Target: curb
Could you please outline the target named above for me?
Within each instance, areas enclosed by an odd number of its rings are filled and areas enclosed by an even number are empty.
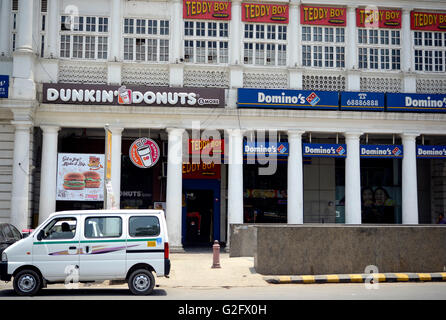
[[[439,272],[437,273],[389,273],[363,274],[315,275],[291,276],[266,276],[262,278],[267,282],[273,284],[299,284],[332,283],[358,283],[371,282],[373,280],[377,280],[377,282],[431,282],[446,281],[446,272]]]

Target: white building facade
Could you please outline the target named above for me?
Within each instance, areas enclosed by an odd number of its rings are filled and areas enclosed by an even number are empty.
[[[165,204],[171,245],[178,248],[187,243],[210,243],[215,239],[227,241],[228,225],[232,223],[269,222],[298,223],[395,223],[410,224],[433,223],[446,206],[446,159],[433,151],[446,145],[446,1],[337,1],[214,1],[180,0],[165,1],[83,0],[2,0],[0,11],[0,74],[9,78],[9,96],[0,99],[0,221],[10,222],[21,228],[34,226],[56,210],[104,207],[101,201],[57,201],[58,154],[105,154],[105,126],[109,126],[112,135],[110,180],[116,205],[122,208],[145,208]],[[181,142],[186,134],[194,140],[193,131],[198,126],[201,131],[212,130],[219,133],[224,144],[224,161],[215,168],[190,175],[182,157],[190,152]],[[246,146],[253,142],[255,147],[273,140],[287,148],[286,158],[278,155],[277,170],[264,176],[258,174],[259,164],[247,164]],[[160,147],[160,161],[152,167],[138,172],[128,158],[130,143],[141,137],[152,138]],[[163,103],[143,96],[145,91],[160,92],[166,88],[179,92],[193,92],[199,98],[208,93],[219,95],[222,105],[182,103]],[[134,94],[132,104],[108,103],[103,91],[114,91],[123,86],[142,93],[139,105]],[[348,106],[342,105],[344,92],[366,93],[379,100],[375,111],[355,101]],[[361,151],[363,146],[385,146],[398,147],[405,152],[385,158]],[[347,149],[342,157],[322,156],[307,150],[328,146]],[[96,98],[62,98],[68,89],[92,91]],[[378,211],[378,189],[385,189],[389,211]],[[308,97],[305,104],[273,98],[273,94]],[[370,189],[373,215],[366,208],[365,189]],[[325,91],[335,94],[333,102],[323,106]],[[57,99],[47,92],[58,84]],[[429,155],[423,158],[418,151],[418,145]],[[416,101],[404,106],[398,105],[398,101]],[[312,93],[322,102],[309,101]]]

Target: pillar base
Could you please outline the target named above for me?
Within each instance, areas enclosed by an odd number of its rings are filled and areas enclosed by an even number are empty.
[[[174,245],[176,246],[169,246],[169,252],[174,253],[185,253],[185,251],[183,245],[177,246],[179,245]]]

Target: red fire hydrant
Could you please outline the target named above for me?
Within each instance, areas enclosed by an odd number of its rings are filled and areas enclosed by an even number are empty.
[[[212,268],[221,268],[220,263],[220,246],[218,240],[216,240],[214,241],[213,250],[213,263]]]

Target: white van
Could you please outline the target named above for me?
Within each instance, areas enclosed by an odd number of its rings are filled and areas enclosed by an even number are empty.
[[[168,277],[170,268],[168,237],[164,212],[160,210],[88,210],[84,211],[67,211],[54,213],[28,236],[9,247],[2,253],[0,267],[0,280],[9,281],[13,278],[14,291],[19,295],[34,295],[48,284],[61,283],[91,282],[105,280],[126,280],[130,290],[133,294],[142,295],[151,294],[155,284],[154,273],[159,277],[163,276]]]

